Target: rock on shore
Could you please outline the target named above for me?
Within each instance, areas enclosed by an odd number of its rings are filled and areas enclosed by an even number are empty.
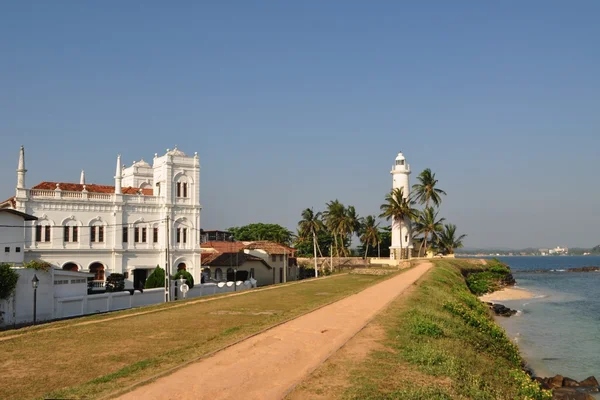
[[[509,317],[516,314],[518,312],[515,310],[513,310],[501,304],[497,304],[491,303],[487,302],[489,303],[486,303],[495,314],[496,315],[500,316]]]
[[[598,381],[593,375],[579,382],[573,379],[559,375],[553,377],[543,378],[539,377],[533,378],[545,389],[553,389],[553,400],[594,400],[594,396],[591,396],[590,392],[597,392],[600,390]]]

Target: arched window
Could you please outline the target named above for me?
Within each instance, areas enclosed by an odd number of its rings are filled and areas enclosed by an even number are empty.
[[[94,280],[97,281],[104,281],[105,275],[105,269],[104,265],[98,262],[95,262],[90,265],[89,269],[90,273],[94,273]]]
[[[175,176],[175,194],[176,198],[180,198],[185,199],[190,197],[191,191],[191,185],[189,177],[184,174],[186,173],[181,173]]]
[[[78,265],[74,263],[70,262],[66,263],[62,266],[62,270],[73,271],[77,272],[79,269]]]
[[[106,231],[104,222],[97,218],[89,222],[90,234],[90,243],[105,243],[105,235]]]
[[[52,226],[55,224],[51,221],[44,217],[38,220],[35,229],[35,242],[50,242],[52,235]]]
[[[210,268],[204,268],[203,272],[205,273],[207,279],[210,279],[211,277],[211,272]]]
[[[217,268],[215,271],[215,280],[217,281],[221,281],[223,277],[222,276],[222,272],[221,268]]]
[[[186,264],[182,262],[180,263],[179,263],[177,267],[177,271],[184,270],[186,270]]]
[[[79,223],[73,218],[75,217],[71,217],[63,222],[63,241],[66,243],[78,243],[80,234]]]
[[[234,270],[232,268],[228,268],[227,271],[227,281],[234,281],[235,279]]]

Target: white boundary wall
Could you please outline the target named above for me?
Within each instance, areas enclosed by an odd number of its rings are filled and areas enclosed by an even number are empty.
[[[0,327],[16,324],[25,324],[33,322],[33,290],[31,286],[31,279],[35,273],[40,281],[37,291],[37,306],[36,317],[38,322],[114,311],[162,303],[164,302],[165,292],[163,288],[147,289],[142,292],[136,291],[132,294],[128,291],[88,295],[83,293],[81,289],[86,290],[86,284],[66,292],[63,285],[55,282],[64,282],[65,278],[78,278],[78,275],[88,275],[75,272],[66,272],[55,270],[47,272],[19,268],[15,269],[20,275],[15,292],[15,296],[6,301],[0,301],[0,310],[3,318],[0,322]],[[198,284],[187,292],[186,299],[237,291],[245,291],[256,287],[257,281],[249,281],[227,282]],[[174,298],[175,282],[171,281],[172,298]],[[178,287],[177,299],[182,300],[183,296]],[[74,275],[68,277],[65,274]]]

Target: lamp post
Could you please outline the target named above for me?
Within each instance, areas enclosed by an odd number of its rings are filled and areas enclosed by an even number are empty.
[[[237,268],[234,268],[234,292],[237,291]]]
[[[39,283],[39,279],[38,279],[36,274],[35,273],[32,279],[32,286],[34,290],[33,307],[33,325],[37,324],[36,323],[36,319],[37,301],[37,290]]]

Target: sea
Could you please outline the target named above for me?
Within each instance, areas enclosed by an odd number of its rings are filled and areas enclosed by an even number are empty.
[[[511,267],[518,287],[530,291],[535,295],[533,299],[505,301],[501,303],[518,311],[517,315],[507,318],[499,317],[498,322],[504,327],[508,334],[518,345],[524,357],[537,376],[547,377],[558,374],[578,380],[582,380],[593,375],[600,379],[600,272],[565,272],[569,268],[591,266],[600,267],[600,256],[516,256],[512,257],[496,257]],[[542,270],[546,272],[532,272],[534,270]]]

